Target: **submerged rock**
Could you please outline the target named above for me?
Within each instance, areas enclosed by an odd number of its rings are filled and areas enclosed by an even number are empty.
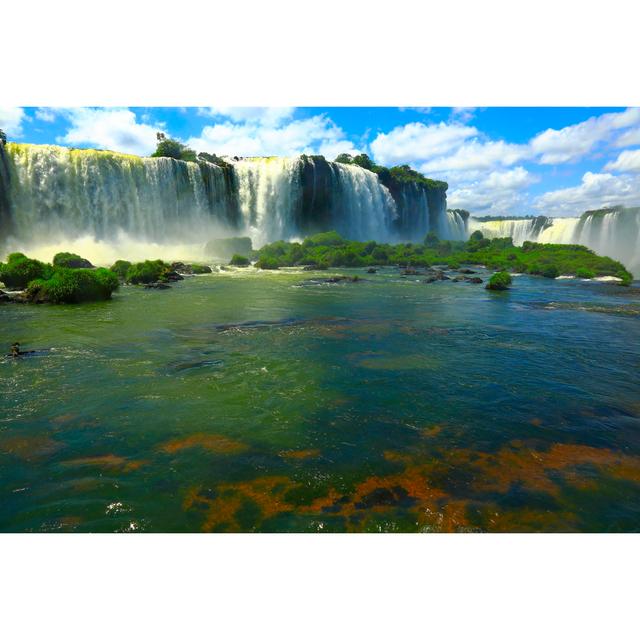
[[[160,282],[155,282],[153,283],[149,283],[144,285],[145,290],[146,289],[157,289],[161,290],[170,289],[171,287],[170,285]]]
[[[324,278],[317,278],[306,280],[301,283],[303,285],[311,285],[332,284],[344,282],[361,282],[364,280],[357,275],[355,276],[335,276]]]
[[[465,278],[466,281],[473,284],[479,284],[483,283],[483,279],[479,277],[473,277],[469,278]]]
[[[377,269],[372,267],[371,267],[367,269],[367,273],[372,274],[373,274],[377,273]]]
[[[460,268],[462,269],[458,269],[458,272],[462,274],[474,274],[477,272],[473,270],[468,268]]]

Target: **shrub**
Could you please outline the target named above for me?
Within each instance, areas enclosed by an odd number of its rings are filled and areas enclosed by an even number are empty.
[[[269,256],[264,256],[256,263],[256,267],[260,269],[269,270],[277,270],[280,265],[277,259],[273,257]]]
[[[52,270],[51,266],[40,261],[28,258],[23,253],[13,253],[8,256],[6,264],[0,264],[0,279],[7,287],[14,288],[25,288],[32,280],[40,278],[45,279],[51,276]]]
[[[250,260],[246,257],[238,254],[234,254],[231,259],[229,264],[235,266],[240,267],[244,267],[249,266]]]
[[[552,279],[556,278],[560,275],[559,270],[555,265],[548,265],[543,268],[542,272],[542,276],[546,278],[550,278]]]
[[[485,288],[492,290],[506,290],[512,282],[511,276],[507,272],[501,271],[494,274],[490,279],[488,283]]]
[[[117,260],[110,268],[111,271],[115,273],[122,280],[126,280],[128,270],[131,266],[131,262],[124,260]]]
[[[83,258],[77,254],[65,252],[62,252],[55,255],[53,259],[53,264],[54,266],[70,268],[93,268],[93,266],[89,260]]]
[[[348,242],[335,231],[329,231],[327,232],[319,233],[308,237],[304,240],[303,245],[305,247],[320,246],[318,245],[327,246],[338,246],[346,244]]]
[[[595,273],[591,270],[587,268],[584,268],[580,267],[576,269],[575,275],[579,278],[587,279],[591,279],[595,277]]]
[[[92,269],[72,269],[64,267],[56,267],[50,279],[37,279],[32,281],[27,288],[27,297],[34,302],[71,303],[105,300],[110,299],[112,292],[119,286],[118,278],[114,272],[104,268]]]
[[[150,157],[166,157],[181,160],[195,162],[196,160],[196,154],[193,150],[176,140],[171,138],[167,138],[164,133],[158,132],[156,135],[158,142],[156,150]]]
[[[128,268],[126,276],[126,281],[132,284],[146,284],[161,281],[165,278],[167,273],[170,272],[170,266],[161,260],[146,261],[133,264]]]

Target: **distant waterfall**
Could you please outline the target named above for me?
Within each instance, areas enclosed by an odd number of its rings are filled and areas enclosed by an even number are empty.
[[[588,212],[579,218],[549,218],[542,216],[534,218],[517,218],[494,220],[469,219],[469,233],[479,229],[487,238],[510,237],[517,246],[526,241],[557,244],[579,244],[589,247],[599,254],[611,257],[623,263],[636,277],[640,277],[640,208],[630,209],[617,208],[609,210]]]

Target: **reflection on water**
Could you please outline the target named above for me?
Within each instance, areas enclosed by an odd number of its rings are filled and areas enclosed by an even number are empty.
[[[640,357],[639,291],[602,283],[518,278],[510,292],[499,295],[465,283],[424,284],[420,278],[401,278],[395,269],[384,268],[358,282],[341,281],[301,287],[309,273],[225,272],[184,280],[167,294],[124,287],[111,302],[74,307],[7,305],[0,307],[0,334],[7,347],[13,340],[43,352],[41,357],[0,361],[0,530],[9,531],[634,531],[640,530],[640,409],[637,368]]]

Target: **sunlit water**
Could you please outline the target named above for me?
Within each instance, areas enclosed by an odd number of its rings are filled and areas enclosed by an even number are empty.
[[[354,270],[364,281],[339,284],[303,284],[308,279],[329,274],[238,271],[190,278],[165,291],[122,287],[111,302],[79,306],[0,306],[0,338],[6,350],[13,339],[40,353],[15,361],[5,358],[0,363],[0,530],[9,531],[635,531],[640,530],[640,289],[590,282],[517,277],[510,292],[488,292],[481,285],[447,282],[424,284],[419,276],[401,277],[397,269],[386,268],[373,275]]]

